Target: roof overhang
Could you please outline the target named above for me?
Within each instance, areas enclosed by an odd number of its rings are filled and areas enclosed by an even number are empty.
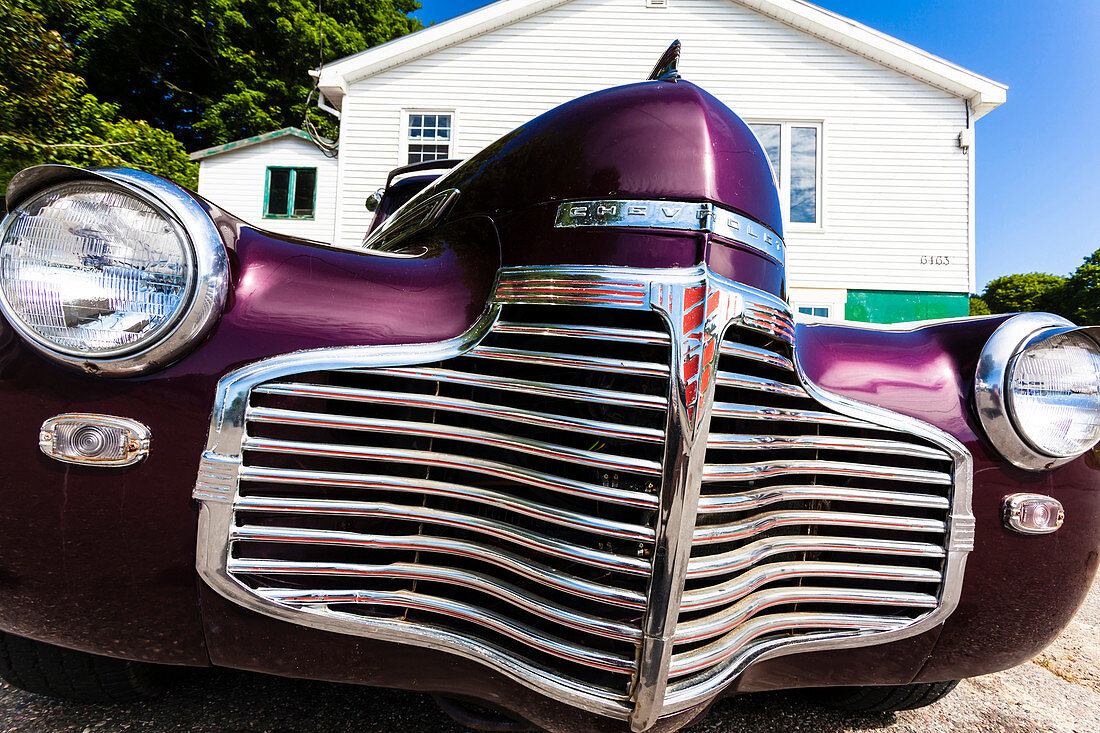
[[[190,161],[199,161],[214,156],[264,143],[286,137],[298,138],[310,142],[310,136],[300,129],[292,127],[285,128],[193,152],[189,154]]]
[[[319,89],[335,108],[340,109],[349,84],[382,71],[483,34],[564,3],[570,0],[500,0],[443,22],[339,60],[324,67],[319,76]]]
[[[972,120],[976,120],[1005,102],[1008,87],[872,28],[802,0],[733,0],[740,4],[814,36],[951,93],[969,101]]]
[[[1006,102],[1007,87],[888,35],[802,0],[730,0],[809,34],[968,100],[973,121]],[[320,69],[319,86],[322,93],[336,109],[340,110],[350,84],[385,70],[512,23],[569,1],[565,0],[499,0],[468,13],[339,60]]]

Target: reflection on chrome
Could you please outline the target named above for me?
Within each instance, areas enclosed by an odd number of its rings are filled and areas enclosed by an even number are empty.
[[[822,392],[800,374],[790,311],[779,299],[720,278],[703,267],[675,270],[575,267],[502,269],[490,308],[468,334],[443,344],[333,349],[295,353],[250,365],[222,380],[196,497],[202,504],[198,570],[219,593],[253,610],[300,625],[445,650],[469,657],[549,696],[647,730],[657,718],[707,700],[727,681],[757,659],[798,651],[874,644],[922,632],[954,609],[971,536],[969,455],[956,440],[920,422]]]

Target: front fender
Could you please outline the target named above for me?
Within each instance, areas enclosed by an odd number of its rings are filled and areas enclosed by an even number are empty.
[[[465,332],[483,311],[500,262],[495,229],[487,219],[469,218],[439,229],[419,256],[397,257],[342,250],[262,232],[194,196],[205,209],[226,246],[230,266],[229,291],[222,314],[203,341],[171,366],[139,376],[113,380],[73,371],[42,357],[0,317],[0,410],[4,415],[5,462],[0,463],[0,535],[6,539],[0,561],[0,629],[62,646],[119,657],[173,664],[207,664],[194,574],[197,509],[190,497],[206,436],[217,382],[224,374],[247,363],[295,350],[332,346],[437,342]],[[83,467],[52,460],[38,450],[38,432],[44,420],[71,411],[125,416],[149,426],[153,438],[148,459],[128,468]],[[53,166],[26,172],[9,192],[16,201],[51,183],[91,175],[78,170]]]
[[[973,509],[976,521],[975,548],[968,557],[959,605],[945,623],[937,643],[917,681],[934,681],[979,675],[1014,666],[1034,657],[1058,635],[1083,601],[1095,575],[1100,544],[1100,453],[1095,448],[1076,460],[1053,470],[1029,471],[1015,467],[999,454],[985,434],[974,403],[975,372],[986,341],[1008,316],[946,321],[898,330],[819,324],[799,326],[797,338],[799,360],[812,382],[829,391],[905,414],[939,427],[963,442],[974,458]],[[1058,499],[1066,509],[1066,521],[1058,533],[1027,537],[1005,527],[1002,518],[1003,497],[1018,492],[1042,493]]]

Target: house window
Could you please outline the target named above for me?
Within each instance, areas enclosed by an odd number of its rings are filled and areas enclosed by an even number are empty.
[[[431,113],[417,112],[408,114],[407,139],[407,163],[410,164],[451,158],[453,113]]]
[[[821,226],[820,190],[821,186],[821,123],[773,122],[762,122],[749,125],[765,151],[773,168],[785,219],[787,224]]]
[[[810,306],[799,306],[796,311],[800,314],[821,318],[830,318],[830,306],[822,306],[812,305]]]
[[[781,162],[780,149],[782,124],[761,123],[749,125],[768,157],[778,186],[780,180]]]
[[[790,126],[791,143],[790,148],[790,184],[789,189],[790,203],[789,222],[794,223],[816,224],[818,220],[818,129],[813,127]]]
[[[315,213],[317,174],[317,168],[300,168],[269,167],[267,171],[264,218],[289,218],[312,219]]]

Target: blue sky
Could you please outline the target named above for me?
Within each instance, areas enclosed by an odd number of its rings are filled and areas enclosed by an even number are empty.
[[[1035,271],[1068,274],[1089,254],[1100,247],[1100,26],[1100,0],[821,0],[819,4],[1009,86],[1008,102],[976,123],[977,208],[977,289],[998,275]],[[416,15],[424,22],[440,22],[488,3],[475,0],[421,0],[424,6]]]

